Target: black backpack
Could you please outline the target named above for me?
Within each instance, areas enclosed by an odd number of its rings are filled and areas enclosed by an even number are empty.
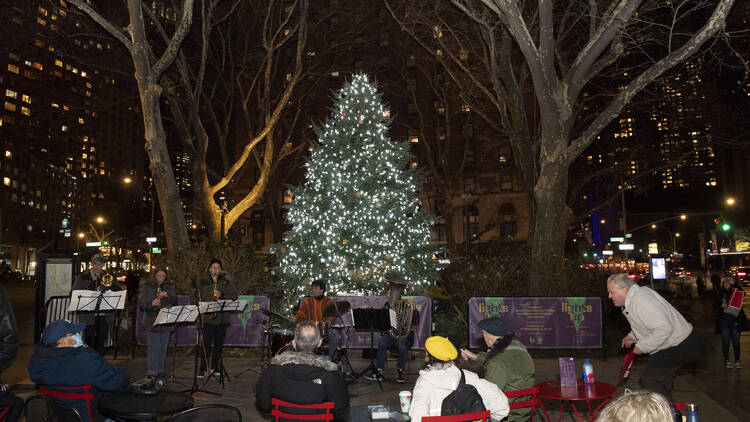
[[[476,388],[472,385],[466,384],[463,370],[459,369],[461,374],[459,383],[455,390],[445,397],[441,405],[441,416],[466,414],[470,413],[481,412],[486,410],[482,399]]]

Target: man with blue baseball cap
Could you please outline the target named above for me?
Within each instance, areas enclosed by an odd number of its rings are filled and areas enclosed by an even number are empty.
[[[515,337],[515,333],[511,330],[507,320],[499,317],[491,317],[483,320],[478,323],[488,350],[477,354],[465,349],[461,349],[461,357],[465,360],[476,360],[484,366],[485,371],[484,375],[485,379],[496,384],[502,392],[524,389],[534,387],[535,369],[533,360],[524,345]],[[506,421],[528,421],[530,416],[530,408],[512,409]],[[509,399],[510,402],[528,400],[530,396]]]
[[[112,365],[103,359],[99,353],[83,343],[81,333],[85,328],[85,323],[75,324],[62,319],[49,323],[42,333],[42,345],[37,347],[31,357],[28,369],[31,380],[36,383],[47,386],[76,386],[91,384],[93,388],[94,400],[92,407],[94,421],[90,421],[88,409],[85,402],[81,400],[65,400],[78,410],[84,422],[91,422],[105,420],[97,411],[97,401],[101,391],[117,391],[128,385],[130,375],[123,369]]]

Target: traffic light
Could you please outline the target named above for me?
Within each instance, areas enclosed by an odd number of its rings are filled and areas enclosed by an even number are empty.
[[[718,217],[720,218],[714,218],[714,222],[718,229],[719,229],[724,232],[729,232],[732,228],[732,227],[731,223],[724,218],[722,217]]]

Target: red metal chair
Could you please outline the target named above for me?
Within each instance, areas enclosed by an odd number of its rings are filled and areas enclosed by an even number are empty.
[[[527,400],[514,402],[509,402],[510,410],[531,407],[531,421],[534,421],[534,414],[536,406],[540,406],[548,422],[550,418],[539,396],[539,386],[534,387],[520,390],[508,391],[504,392],[507,398],[513,398],[527,396],[532,396],[532,398]]]
[[[92,385],[87,383],[86,385],[74,386],[47,386],[41,385],[40,387],[42,395],[63,399],[74,400],[85,400],[90,421],[94,421],[92,409],[92,402],[94,398],[93,393],[90,392]]]
[[[329,402],[314,404],[303,405],[286,402],[276,398],[272,398],[272,403],[274,407],[271,413],[276,422],[278,422],[280,418],[302,421],[333,421],[333,416],[332,411],[334,407],[334,402]],[[280,410],[280,407],[295,409],[317,410],[320,413],[314,414],[305,414],[287,413]]]
[[[6,415],[9,411],[10,410],[10,406],[3,406],[5,407],[0,407],[0,421],[4,420],[4,419]]]
[[[476,421],[489,422],[491,412],[488,410],[484,410],[486,411],[459,415],[439,416],[428,416],[422,417],[422,422],[463,422]]]

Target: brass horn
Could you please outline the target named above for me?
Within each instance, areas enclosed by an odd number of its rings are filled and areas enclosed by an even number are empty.
[[[112,285],[114,278],[112,274],[108,273],[104,273],[101,277],[101,286],[105,287],[106,288],[110,288]]]

